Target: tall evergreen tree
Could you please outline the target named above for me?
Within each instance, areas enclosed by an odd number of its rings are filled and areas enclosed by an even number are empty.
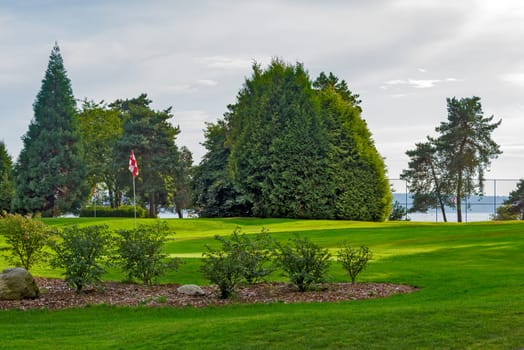
[[[253,215],[264,217],[296,217],[313,218],[330,216],[329,199],[331,188],[329,181],[324,175],[327,165],[326,155],[328,147],[325,130],[322,125],[314,92],[308,75],[301,64],[288,65],[279,60],[274,60],[265,72],[255,65],[252,78],[246,81],[244,88],[240,91],[237,104],[230,107],[230,112],[227,117],[232,126],[232,132],[228,141],[232,144],[230,161],[231,169],[235,180],[240,186],[242,192],[250,195],[253,206]]]
[[[502,153],[499,146],[491,137],[492,132],[500,125],[501,121],[493,122],[494,116],[484,117],[479,97],[475,97],[461,99],[447,98],[448,122],[441,122],[440,126],[434,129],[440,134],[435,138],[428,138],[428,142],[423,144],[417,144],[415,150],[406,152],[411,159],[408,169],[403,171],[402,178],[408,180],[410,189],[414,194],[416,208],[425,201],[433,199],[434,205],[439,205],[445,217],[444,205],[456,205],[458,222],[462,222],[462,198],[475,194],[483,194],[483,188],[484,174],[492,160]],[[426,185],[432,183],[433,187]]]
[[[4,142],[0,140],[0,214],[4,211],[9,212],[11,211],[11,206],[14,193],[14,186],[12,172],[12,158],[8,153]]]
[[[65,69],[59,47],[56,43],[52,50],[46,72],[39,92],[33,105],[34,111],[34,117],[23,140],[24,145],[15,168],[16,182],[16,193],[14,204],[15,209],[22,212],[40,212],[46,216],[56,216],[61,214],[78,210],[88,191],[86,184],[86,173],[83,161],[83,149],[77,122],[77,116],[76,105],[70,82]]]
[[[499,146],[491,137],[492,132],[501,124],[501,120],[493,122],[494,116],[484,117],[479,97],[461,98],[447,98],[448,122],[442,122],[435,130],[441,134],[437,140],[437,149],[444,161],[447,174],[446,179],[450,184],[450,188],[456,197],[457,221],[462,223],[462,199],[471,195],[483,192],[484,172],[489,166],[492,160],[502,153]]]
[[[318,90],[318,98],[320,102],[320,111],[324,125],[327,131],[328,139],[330,145],[327,157],[329,164],[325,175],[329,177],[329,184],[334,187],[333,207],[335,208],[334,215],[338,218],[371,221],[382,221],[388,218],[391,209],[392,195],[386,175],[385,163],[376,148],[366,123],[361,117],[362,110],[359,105],[360,101],[349,89],[347,83],[343,80],[339,81],[337,77],[331,73],[327,76],[322,72],[312,85]]]
[[[359,97],[350,92],[345,81],[339,81],[332,73],[328,76],[322,73],[314,84],[301,64],[289,65],[275,59],[265,71],[255,63],[252,76],[246,80],[238,95],[236,103],[228,107],[224,120],[208,128],[205,146],[209,150],[195,174],[196,203],[205,215],[218,216],[235,215],[231,209],[235,209],[234,213],[266,217],[340,218],[360,220],[385,220],[391,209],[391,194],[385,174],[385,165],[375,147],[366,124],[360,117]]]

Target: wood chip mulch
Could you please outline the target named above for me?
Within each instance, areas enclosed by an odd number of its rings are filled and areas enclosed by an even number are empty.
[[[171,284],[147,286],[143,285],[113,282],[106,282],[97,289],[89,289],[79,294],[69,287],[60,279],[53,279],[36,277],[35,279],[41,291],[40,298],[15,301],[0,300],[0,310],[15,309],[27,310],[32,309],[60,309],[102,304],[120,306],[157,306],[184,307],[188,306],[201,307],[237,303],[284,303],[307,302],[333,302],[379,298],[401,293],[409,293],[418,290],[412,286],[384,283],[357,283],[353,285],[349,283],[329,283],[318,286],[316,291],[298,292],[286,283],[274,282],[261,283],[251,286],[240,287],[235,297],[225,300],[218,299],[216,286],[201,286],[206,294],[202,296],[190,296],[179,293],[176,289],[181,285]]]

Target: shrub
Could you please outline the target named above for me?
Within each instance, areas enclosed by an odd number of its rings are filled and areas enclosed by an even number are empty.
[[[327,249],[322,248],[306,238],[300,238],[297,234],[294,239],[291,239],[287,245],[277,244],[276,255],[278,264],[284,271],[289,278],[290,282],[294,285],[302,292],[308,290],[313,283],[319,283],[324,282],[330,262],[330,255]]]
[[[240,229],[237,227],[228,239],[223,237],[215,236],[216,240],[220,241],[222,247],[215,249],[206,246],[208,251],[203,254],[206,258],[204,260],[204,265],[200,268],[205,277],[218,286],[221,298],[227,298],[235,293],[235,287],[243,281],[252,284],[258,282],[275,270],[270,264],[271,260],[271,253],[273,242],[263,229],[260,234],[253,237],[240,233]]]
[[[76,288],[76,292],[79,293],[88,285],[93,284],[95,285],[101,282],[101,277],[105,271],[103,267],[104,258],[109,251],[110,236],[107,226],[102,225],[79,228],[76,226],[66,227],[58,234],[61,241],[57,242],[53,242],[52,247],[56,254],[52,261],[52,266],[65,269],[65,282],[69,285]]]
[[[492,219],[496,221],[515,220],[519,220],[521,216],[520,210],[517,206],[510,204],[506,204],[499,206],[496,211],[496,215]]]
[[[247,284],[254,284],[261,281],[276,269],[270,265],[274,243],[272,239],[263,228],[260,234],[253,236],[240,233],[240,229],[236,228],[228,241],[223,238],[218,238],[222,241],[224,249],[233,253],[238,253],[240,263],[243,269],[243,278]]]
[[[134,213],[135,209],[134,206],[121,206],[117,208],[114,208],[102,206],[96,206],[96,217],[134,217]],[[80,217],[95,217],[94,207],[90,206],[89,207],[85,207],[80,210]],[[146,209],[137,205],[136,210],[136,218],[146,218],[148,213]]]
[[[399,221],[405,219],[407,220],[406,216],[407,212],[406,208],[399,202],[395,201],[392,208],[392,212],[390,213],[389,218],[388,220],[393,221]]]
[[[151,285],[154,279],[164,274],[167,269],[177,269],[179,265],[179,259],[170,259],[166,260],[167,255],[162,253],[162,249],[166,241],[169,234],[168,224],[159,222],[158,225],[139,225],[139,227],[132,230],[120,230],[116,231],[119,237],[117,241],[117,261],[130,280],[138,279],[145,284]]]
[[[353,284],[354,284],[359,273],[363,271],[367,265],[368,261],[372,259],[372,253],[367,246],[362,246],[358,249],[353,248],[345,242],[342,249],[338,253],[338,261],[342,264],[343,268],[347,271],[350,277]]]
[[[219,295],[221,299],[225,299],[234,294],[236,286],[242,281],[244,274],[244,270],[241,264],[240,254],[233,253],[222,248],[218,249],[206,245],[207,251],[203,253],[203,264],[200,269],[203,275],[211,282],[217,285],[220,293]],[[220,236],[215,236],[215,239],[221,240]]]
[[[5,256],[8,262],[17,266],[22,267],[29,271],[35,264],[46,260],[49,254],[43,250],[48,242],[50,237],[54,230],[46,226],[42,221],[19,215],[5,214],[0,220],[0,233],[3,235],[8,246],[2,249],[7,252]]]

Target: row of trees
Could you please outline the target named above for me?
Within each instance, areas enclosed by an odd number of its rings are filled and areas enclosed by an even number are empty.
[[[228,107],[223,119],[206,127],[204,147],[208,150],[199,167],[192,167],[192,154],[186,147],[178,148],[174,142],[180,131],[168,122],[173,116],[171,108],[155,112],[145,94],[132,99],[118,100],[111,103],[85,101],[78,111],[58,45],[52,51],[41,89],[34,104],[34,117],[23,140],[24,146],[14,167],[2,143],[0,149],[1,169],[0,205],[5,209],[23,213],[39,212],[46,217],[76,211],[87,202],[94,185],[105,191],[110,207],[120,207],[129,196],[131,177],[126,169],[129,152],[133,149],[141,169],[136,188],[139,203],[149,209],[149,216],[155,217],[159,208],[175,205],[179,214],[192,203],[201,216],[239,216],[323,218],[342,218],[360,220],[386,220],[391,209],[391,196],[384,163],[376,149],[366,124],[362,118],[358,97],[349,90],[346,82],[331,74],[322,74],[313,82],[301,64],[290,65],[275,59],[265,71],[257,63],[253,67],[253,73],[239,92],[236,103]]]
[[[97,186],[107,194],[107,203],[113,208],[120,207],[130,196],[131,177],[127,169],[129,152],[134,150],[140,169],[137,186],[138,204],[148,208],[150,217],[155,217],[159,208],[175,206],[180,217],[184,208],[195,208],[200,216],[213,217],[237,216],[327,218],[378,221],[387,219],[392,209],[392,197],[383,159],[377,151],[361,112],[359,96],[350,91],[346,82],[331,74],[322,73],[312,81],[302,64],[290,65],[275,58],[265,70],[255,63],[251,75],[240,90],[235,103],[229,106],[223,118],[208,124],[204,132],[206,153],[198,166],[193,166],[191,152],[185,147],[178,148],[175,143],[180,130],[168,121],[173,117],[171,107],[155,112],[146,94],[110,103],[85,101],[78,111],[58,45],[54,46],[41,88],[34,104],[34,117],[23,140],[24,146],[15,165],[0,142],[0,209],[24,213],[39,212],[48,217],[78,211],[89,199],[93,187]],[[491,139],[491,133],[501,124],[483,116],[480,98],[447,99],[448,119],[435,129],[439,137],[429,137],[407,153],[411,160],[401,177],[407,180],[414,197],[414,209],[421,210],[439,206],[446,221],[445,205],[457,206],[458,222],[462,220],[462,197],[482,193],[484,174],[492,159],[501,154],[500,147]]]
[[[76,211],[90,198],[91,190],[97,185],[108,194],[108,202],[113,209],[122,205],[132,179],[126,169],[130,151],[134,150],[141,168],[141,175],[138,179],[137,189],[140,204],[149,208],[149,215],[154,218],[159,207],[170,205],[178,200],[178,204],[183,207],[187,196],[176,196],[184,191],[179,187],[187,184],[188,172],[180,167],[191,167],[191,153],[185,148],[179,150],[175,143],[179,130],[168,122],[173,116],[170,108],[158,112],[151,108],[151,102],[144,93],[137,98],[115,101],[109,104],[84,101],[81,110],[77,110],[77,104],[72,92],[71,84],[65,69],[59,48],[56,44],[52,51],[47,69],[34,105],[34,117],[23,140],[23,148],[14,167],[4,145],[0,142],[0,209],[22,213],[40,213],[45,216],[53,216]]]

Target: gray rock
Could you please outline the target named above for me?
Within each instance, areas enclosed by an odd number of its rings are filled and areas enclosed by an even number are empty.
[[[0,300],[19,300],[29,298],[37,298],[39,295],[39,290],[33,277],[28,271],[22,268],[7,268],[9,269],[4,269],[0,275]]]
[[[177,289],[178,292],[184,294],[192,296],[198,296],[205,295],[205,293],[202,289],[202,288],[197,285],[191,284],[186,284],[188,285],[183,285],[178,288]]]

